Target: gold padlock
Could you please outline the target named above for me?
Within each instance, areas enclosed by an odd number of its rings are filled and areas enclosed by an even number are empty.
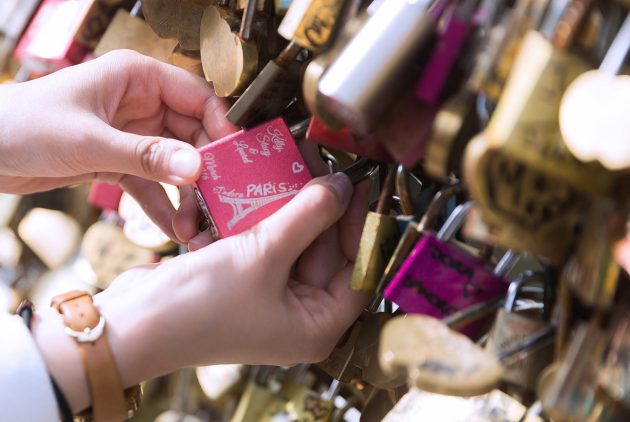
[[[389,215],[390,205],[395,183],[396,173],[396,167],[390,167],[381,191],[376,212],[368,212],[363,230],[351,279],[351,289],[360,291],[373,292],[382,276],[386,266],[400,238],[400,233],[395,216]]]
[[[573,157],[564,145],[559,131],[558,112],[563,92],[573,79],[589,67],[583,60],[557,47],[559,41],[554,45],[537,32],[531,30],[525,37],[503,95],[486,130],[471,141],[465,152],[464,173],[469,189],[493,235],[501,245],[511,249],[529,250],[556,263],[562,263],[566,258],[568,249],[573,240],[573,233],[579,218],[577,211],[584,206],[590,195],[610,193],[614,181],[611,175],[600,166],[582,163]]]

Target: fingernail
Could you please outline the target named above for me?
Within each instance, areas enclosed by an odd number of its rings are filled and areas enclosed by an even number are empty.
[[[169,167],[172,175],[188,179],[196,176],[201,164],[201,160],[199,155],[197,152],[186,149],[178,149],[172,156],[169,163]]]
[[[330,175],[327,180],[330,186],[335,192],[339,199],[341,203],[345,206],[348,204],[351,198],[353,187],[349,177],[345,173],[337,172]]]

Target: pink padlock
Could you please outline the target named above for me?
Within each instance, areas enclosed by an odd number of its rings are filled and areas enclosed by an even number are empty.
[[[416,95],[417,99],[428,104],[437,104],[461,49],[467,39],[473,24],[471,17],[477,2],[469,0],[457,5],[449,5],[441,18],[444,25],[438,25],[438,39],[416,88]]]
[[[504,296],[509,285],[502,277],[513,264],[512,254],[506,256],[495,269],[489,263],[449,241],[463,223],[472,203],[468,202],[457,207],[437,234],[426,232],[418,242],[384,292],[384,298],[395,303],[405,312],[426,314],[441,319],[453,313],[475,304]],[[473,323],[459,330],[465,334],[473,336],[480,327],[478,323]]]
[[[203,162],[201,177],[196,181],[195,192],[198,203],[203,213],[209,222],[212,235],[216,238],[222,238],[237,234],[251,227],[263,219],[271,215],[289,201],[312,178],[288,128],[281,117],[252,128],[234,133],[199,149]]]
[[[117,212],[118,208],[123,192],[122,188],[117,184],[112,184],[98,181],[94,181],[91,186],[88,196],[88,203],[103,210],[113,211]]]
[[[15,56],[20,62],[23,68],[36,76],[40,76],[82,62],[83,58],[87,52],[87,48],[79,44],[75,38],[81,26],[86,15],[92,6],[93,1],[85,0],[44,0],[20,40],[15,51]]]

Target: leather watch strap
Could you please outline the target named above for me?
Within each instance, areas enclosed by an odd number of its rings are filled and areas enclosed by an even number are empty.
[[[122,384],[105,332],[104,321],[98,310],[94,305],[90,294],[83,291],[73,291],[52,298],[52,306],[62,314],[66,327],[66,333],[76,339],[82,361],[85,369],[90,391],[94,421],[99,422],[121,421],[127,419],[128,412]]]

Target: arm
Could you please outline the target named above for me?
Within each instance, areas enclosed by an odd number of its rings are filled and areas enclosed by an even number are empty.
[[[226,363],[270,364],[279,365],[323,360],[366,303],[367,295],[350,290],[349,281],[365,215],[369,183],[359,185],[353,195],[351,185],[345,174],[317,178],[282,209],[247,232],[214,243],[197,251],[174,258],[159,266],[133,269],[123,274],[105,291],[95,296],[95,302],[107,321],[107,333],[124,385],[128,386],[182,367]],[[60,316],[50,309],[37,314],[33,327],[33,335],[51,372],[68,398],[75,412],[89,406],[86,378],[73,341],[64,334]]]

